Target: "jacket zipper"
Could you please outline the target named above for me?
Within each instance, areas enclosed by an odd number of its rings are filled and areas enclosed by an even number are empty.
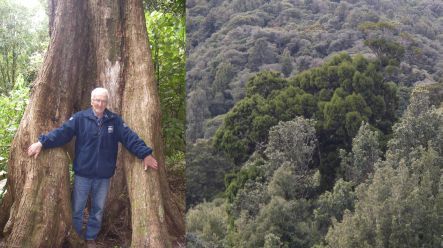
[[[103,124],[104,120],[102,120],[102,123],[100,127],[97,123],[97,125],[99,130],[98,140],[97,153],[97,159],[95,171],[95,175],[98,176],[99,172],[98,174],[98,170],[100,157],[100,150],[102,135],[101,131],[102,129]],[[103,116],[102,118],[104,118]]]

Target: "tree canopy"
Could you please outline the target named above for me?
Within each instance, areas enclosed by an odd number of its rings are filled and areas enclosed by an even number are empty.
[[[418,87],[413,92],[407,110],[394,126],[385,151],[380,150],[379,143],[380,131],[365,122],[360,126],[354,138],[349,152],[341,151],[341,176],[334,183],[330,191],[321,191],[319,185],[318,171],[312,164],[318,137],[316,127],[320,126],[313,121],[298,117],[292,120],[279,123],[270,129],[264,154],[255,153],[244,163],[237,173],[227,175],[228,186],[225,191],[225,199],[217,199],[211,202],[197,205],[189,210],[188,221],[190,226],[206,226],[206,228],[190,228],[188,235],[190,247],[202,247],[197,245],[209,242],[216,247],[359,247],[363,245],[389,247],[417,246],[424,245],[431,247],[437,246],[442,242],[439,218],[440,210],[443,206],[441,173],[442,145],[442,108],[438,109],[431,105],[429,99],[431,87]],[[217,236],[209,236],[212,231]],[[209,210],[210,205],[214,211]]]
[[[357,133],[363,121],[368,123],[379,131],[383,135],[389,135],[392,125],[396,119],[395,113],[398,103],[395,83],[385,81],[386,69],[376,60],[369,60],[360,55],[353,57],[343,53],[333,57],[320,67],[310,69],[288,79],[281,78],[278,73],[268,72],[262,72],[250,79],[246,87],[246,97],[237,103],[231,111],[226,114],[224,123],[215,135],[214,143],[217,148],[221,149],[227,154],[238,164],[245,162],[253,152],[259,150],[262,145],[267,143],[269,129],[280,121],[287,121],[298,116],[315,119],[317,132],[319,139],[319,155],[316,159],[316,166],[320,166],[324,185],[327,189],[331,187],[339,163],[338,154],[338,149],[350,149],[353,138]]]
[[[195,142],[199,138],[213,137],[213,130],[218,123],[211,120],[229,111],[235,103],[246,96],[245,87],[250,77],[263,70],[282,71],[286,77],[293,76],[309,68],[318,66],[328,60],[334,53],[345,52],[353,55],[359,53],[366,57],[377,56],[384,66],[392,65],[386,69],[391,71],[392,75],[384,75],[398,84],[411,86],[416,83],[424,82],[429,83],[443,81],[443,47],[441,41],[443,26],[441,17],[442,2],[429,0],[419,1],[388,0],[372,1],[361,0],[345,1],[332,1],[312,0],[308,1],[250,0],[246,1],[192,0],[187,2],[188,11],[187,24],[187,49],[189,55],[187,59],[187,100],[192,103],[198,99],[203,104],[195,105],[188,105],[188,114],[187,137],[190,142]],[[216,75],[220,74],[221,64],[231,64],[232,68],[229,77],[224,78],[222,87],[217,79],[217,89],[221,89],[219,95],[211,94],[192,94],[199,91],[213,92]],[[216,103],[217,108],[212,107]]]
[[[196,171],[217,172],[217,183],[225,168],[225,185],[218,190],[213,187],[204,193],[217,192],[211,202],[197,204],[204,199],[195,199],[189,211],[194,218],[188,218],[188,224],[198,228],[188,229],[189,247],[362,247],[438,246],[441,242],[441,226],[437,222],[442,208],[441,185],[441,110],[431,106],[440,106],[442,97],[443,67],[442,57],[443,3],[430,0],[419,1],[389,0],[374,1],[364,0],[331,1],[315,0],[298,1],[256,0],[239,1],[191,0],[187,2],[187,93],[187,144],[195,148],[213,143],[213,147],[202,147],[202,152],[211,151],[208,163],[194,150],[186,159],[198,162],[189,174],[191,182]],[[234,164],[230,167],[222,167],[215,159],[228,163],[231,158]]]
[[[35,5],[31,7],[9,0],[0,0],[0,18],[2,21],[0,25],[0,94],[5,95],[14,88],[14,84],[19,81],[23,81],[29,84],[34,80],[47,48],[49,39],[47,26],[48,20],[41,5]]]
[[[152,52],[155,74],[159,90],[162,112],[162,128],[165,139],[166,147],[166,155],[171,156],[178,152],[184,153],[185,149],[185,79],[185,15],[176,15],[169,11],[178,11],[182,5],[175,3],[160,1],[156,4],[167,4],[168,8],[173,8],[172,10],[159,7],[159,10],[145,11],[146,24]]]

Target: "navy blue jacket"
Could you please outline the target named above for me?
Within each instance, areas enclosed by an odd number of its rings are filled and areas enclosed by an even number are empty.
[[[75,174],[83,177],[92,178],[111,178],[115,172],[118,147],[118,142],[120,142],[131,152],[141,160],[153,152],[138,135],[134,132],[125,124],[120,116],[106,109],[100,127],[98,119],[94,114],[92,108],[75,113],[72,117],[61,126],[45,135],[40,135],[39,140],[45,148],[50,148],[62,146],[70,141],[76,135],[75,148],[75,157],[73,167]]]

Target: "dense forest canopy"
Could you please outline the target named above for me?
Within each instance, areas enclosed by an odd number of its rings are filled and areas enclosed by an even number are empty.
[[[357,133],[362,122],[367,122],[381,133],[383,137],[390,134],[392,125],[395,120],[395,112],[397,107],[396,84],[391,81],[382,80],[392,75],[386,68],[381,65],[381,60],[367,60],[362,55],[352,58],[344,53],[333,57],[321,66],[303,72],[287,80],[279,78],[279,74],[268,72],[261,72],[249,80],[246,87],[246,97],[239,101],[225,117],[224,123],[217,132],[214,139],[216,147],[222,150],[238,164],[245,162],[252,153],[260,150],[259,145],[268,143],[268,133],[270,128],[276,125],[280,121],[288,121],[298,116],[302,116],[316,120],[317,135],[319,139],[319,150],[314,167],[320,166],[324,187],[331,188],[334,180],[335,170],[339,164],[338,153],[339,149],[351,149],[352,139]]]
[[[196,204],[203,199],[186,198],[196,205],[190,208],[187,215],[188,235],[188,247],[358,247],[365,243],[370,247],[418,247],[422,245],[429,247],[438,247],[442,240],[440,235],[442,231],[438,216],[443,206],[442,175],[443,142],[442,107],[436,108],[441,103],[443,87],[418,87],[413,90],[409,104],[403,115],[392,127],[392,132],[387,142],[383,145],[382,133],[366,122],[362,123],[352,140],[350,150],[341,149],[337,152],[340,159],[331,188],[325,191],[322,186],[322,167],[315,166],[317,152],[328,139],[317,134],[322,126],[317,121],[299,116],[271,127],[262,151],[255,151],[241,167],[225,175],[226,190],[213,188],[219,177],[212,177],[203,184],[208,186],[200,190],[208,200],[208,192],[213,192],[212,201]],[[214,156],[204,164],[197,163],[191,158],[191,170],[198,168],[207,175],[220,175],[222,169],[229,169],[221,158]],[[440,92],[437,103],[431,100],[432,89]],[[191,171],[187,181],[194,185]],[[200,148],[210,149],[198,142]],[[215,160],[217,167],[212,168]]]
[[[187,26],[188,47],[187,72],[187,247],[196,247],[438,247],[442,241],[442,227],[438,222],[443,206],[442,167],[443,147],[442,103],[443,97],[443,3],[438,1],[368,0],[283,0],[209,1],[187,0],[188,11]]]
[[[187,65],[187,140],[192,143],[199,138],[208,138],[213,136],[216,129],[222,123],[216,118],[227,112],[236,102],[245,97],[245,83],[256,72],[267,69],[280,71],[286,76],[294,75],[311,67],[320,65],[331,55],[338,52],[345,51],[352,55],[359,53],[366,57],[379,56],[396,56],[401,59],[397,84],[410,85],[419,83],[440,82],[443,76],[443,17],[443,2],[428,0],[423,1],[383,0],[376,1],[356,0],[337,1],[321,0],[266,1],[262,0],[205,1],[201,0],[191,0],[186,2],[188,10],[187,23],[187,46],[188,52]]]

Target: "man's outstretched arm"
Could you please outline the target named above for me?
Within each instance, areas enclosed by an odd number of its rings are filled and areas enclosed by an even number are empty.
[[[143,160],[144,169],[147,170],[149,167],[153,169],[158,169],[158,164],[156,160],[152,155],[152,149],[145,144],[145,142],[120,119],[119,128],[118,127],[119,135],[119,140],[125,147],[127,149],[132,153],[139,158]]]
[[[69,142],[75,135],[75,117],[71,117],[69,120],[64,123],[61,127],[57,128],[50,132],[46,135],[41,135],[38,142],[31,144],[28,149],[28,156],[34,156],[34,158],[37,158],[43,148],[49,148],[58,147],[63,145]]]

